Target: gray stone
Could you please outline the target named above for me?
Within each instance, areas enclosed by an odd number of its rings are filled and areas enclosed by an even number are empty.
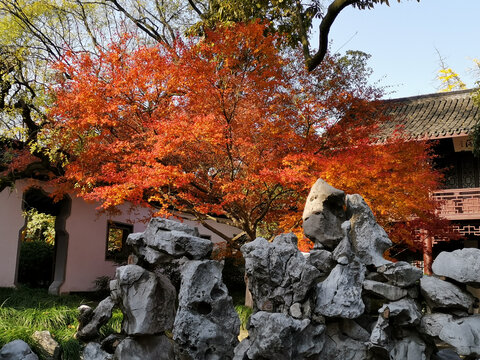
[[[459,282],[468,284],[476,287],[480,286],[480,249],[474,248],[463,248],[465,249],[456,250],[452,252],[441,252],[433,262],[432,269],[435,274],[439,276],[445,276]]]
[[[303,302],[312,287],[322,275],[319,270],[310,264],[298,249],[297,245],[297,239],[294,234],[283,234],[275,238],[272,243],[262,238],[258,238],[253,241],[242,246],[241,250],[245,259],[245,266],[249,289],[252,294],[254,309],[288,313],[290,306],[297,302]]]
[[[382,227],[378,225],[372,212],[362,197],[357,194],[352,195],[347,195],[347,215],[351,224],[350,237],[353,247],[355,253],[365,265],[371,265],[380,266],[391,262],[383,258],[383,254],[392,244],[386,233]]]
[[[160,217],[152,217],[144,233],[144,236],[149,237],[155,237],[157,230],[170,231],[176,231],[183,232],[192,236],[199,237],[198,228],[176,220],[173,220]]]
[[[319,270],[322,276],[329,274],[331,270],[335,267],[336,264],[334,260],[331,252],[324,249],[316,249],[312,249],[308,258],[307,262]]]
[[[352,245],[348,236],[350,229],[350,222],[345,221],[342,225],[343,238],[333,251],[332,256],[335,261],[340,264],[346,265],[352,261],[355,256],[352,250]]]
[[[430,314],[427,314],[422,317],[419,330],[430,336],[438,337],[441,331],[445,325],[453,320],[453,316],[449,314],[439,313],[434,313]]]
[[[454,351],[450,349],[442,349],[435,354],[433,355],[432,360],[461,360],[460,356]]]
[[[86,345],[86,346],[83,351],[83,360],[111,360],[113,359],[113,355],[108,353],[102,349],[100,344],[95,342],[91,342]]]
[[[390,327],[389,320],[381,314],[378,318],[376,323],[372,330],[368,343],[368,347],[376,354],[385,354],[389,353],[393,346],[391,335],[391,331]]]
[[[32,352],[31,348],[22,340],[15,340],[8,343],[3,346],[0,350],[0,360],[38,360],[38,356]]]
[[[175,315],[175,309],[176,293],[175,289],[168,279],[164,276],[154,274],[144,269],[137,265],[128,265],[117,268],[116,273],[116,280],[110,283],[113,297],[121,300],[118,304],[124,316],[122,327],[123,331],[129,335],[156,334],[172,329]]]
[[[370,337],[370,333],[366,329],[361,326],[354,320],[346,319],[342,319],[339,323],[339,327],[342,333],[351,338],[358,341],[365,342],[369,341]]]
[[[407,290],[401,288],[396,286],[380,282],[369,280],[365,280],[363,283],[363,288],[368,291],[392,301],[399,300],[407,295]]]
[[[174,347],[171,341],[164,335],[150,335],[148,336],[141,336],[133,338],[129,337],[120,342],[115,351],[113,359],[116,360],[145,360],[149,359],[156,360],[174,360]]]
[[[367,347],[364,341],[359,341],[345,335],[342,328],[339,323],[334,322],[327,324],[325,343],[319,357],[315,358],[321,360],[363,360],[367,359]]]
[[[151,264],[166,262],[185,256],[190,259],[203,259],[209,257],[213,249],[213,243],[209,240],[200,238],[197,228],[172,220],[161,218],[152,218],[146,229],[143,233],[130,234],[127,240],[127,244],[132,246],[139,258]]]
[[[109,353],[113,354],[115,351],[120,342],[124,340],[126,336],[121,334],[114,333],[109,335],[101,341],[101,348]]]
[[[396,340],[390,353],[390,360],[428,360],[429,358],[427,351],[427,347],[424,341],[419,337],[413,334],[409,334],[408,336],[402,337],[402,339]]]
[[[77,309],[79,311],[79,315],[77,317],[79,324],[79,329],[83,328],[84,326],[88,324],[93,316],[93,310],[90,306],[86,305],[82,304],[84,305],[80,305]]]
[[[480,315],[474,315],[449,322],[443,327],[439,335],[439,338],[455,348],[456,352],[460,355],[467,355],[480,356]]]
[[[428,306],[432,309],[453,309],[468,310],[473,305],[474,297],[468,292],[464,291],[454,284],[442,280],[433,276],[423,276],[420,281],[421,292],[427,302]]]
[[[322,179],[318,179],[312,187],[307,198],[304,208],[302,219],[304,221],[313,214],[322,212],[327,207],[333,207],[337,210],[335,212],[341,212],[343,209],[345,202],[345,193],[341,190],[336,189],[330,185]]]
[[[37,346],[40,350],[42,357],[46,360],[60,360],[61,350],[60,346],[57,341],[54,340],[49,331],[45,330],[43,331],[35,331],[32,336],[32,339],[36,342]]]
[[[301,305],[300,303],[294,303],[290,308],[289,310],[290,314],[293,318],[299,319],[302,318],[302,314]]]
[[[378,310],[379,314],[385,314],[384,317],[392,319],[394,325],[398,326],[409,325],[419,325],[422,315],[419,306],[413,299],[407,298],[403,298],[403,299],[385,304]]]
[[[305,236],[315,242],[316,246],[323,247],[333,250],[343,238],[341,227],[342,223],[345,219],[344,204],[345,206],[345,195],[343,191],[335,189],[321,179],[318,179],[311,189],[304,208],[304,212],[302,217],[303,221],[303,227]]]
[[[316,298],[315,313],[329,317],[339,317],[351,319],[358,317],[363,313],[365,307],[361,297],[362,293],[362,284],[364,280],[365,272],[365,266],[357,261],[354,261],[347,265],[338,264],[332,271],[328,277],[322,282],[317,285],[316,294]]]
[[[80,322],[79,328],[76,334],[76,338],[84,342],[87,342],[95,339],[99,337],[99,331],[101,327],[109,321],[112,315],[112,311],[115,305],[115,304],[111,297],[108,297],[101,301],[92,313],[90,319],[87,323]],[[84,310],[84,315],[88,310]]]
[[[386,264],[381,266],[377,268],[378,273],[382,274],[391,284],[402,287],[408,287],[415,284],[423,275],[422,270],[409,264],[409,263],[402,261],[398,261],[400,262]]]
[[[306,359],[314,356],[320,354],[324,343],[324,325],[312,325],[309,319],[300,320],[294,319],[287,315],[279,313],[269,313],[260,311],[251,316],[249,328],[249,337],[241,342],[235,350],[235,360],[246,359],[268,359],[275,360]]]
[[[227,289],[222,280],[222,266],[219,262],[212,260],[204,260],[202,261],[192,261],[186,264],[182,272],[182,280],[179,295],[179,308],[176,315],[173,333],[174,339],[177,345],[177,352],[195,359],[228,359],[233,357],[233,349],[238,343],[238,336],[240,329],[240,322]]]

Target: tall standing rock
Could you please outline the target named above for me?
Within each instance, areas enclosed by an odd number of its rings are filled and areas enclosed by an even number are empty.
[[[350,234],[350,238],[353,245],[354,251],[363,264],[370,265],[380,266],[391,262],[383,258],[383,253],[393,244],[382,227],[377,223],[371,210],[359,194],[347,195],[347,216],[350,220],[351,225]]]
[[[250,290],[253,297],[255,309],[274,312],[286,312],[295,303],[304,301],[308,292],[322,274],[319,270],[308,262],[298,249],[296,236],[292,234],[283,234],[278,236],[271,242],[259,237],[254,241],[243,245],[241,249],[245,259],[245,266]]]
[[[314,241],[317,247],[324,247],[331,249],[336,247],[343,237],[341,226],[345,218],[345,192],[334,188],[327,183],[323,179],[318,179],[311,189],[306,202],[302,218],[305,236]]]
[[[354,261],[347,265],[338,264],[331,272],[327,279],[317,285],[316,292],[316,298],[315,313],[329,317],[340,317],[350,319],[356,318],[363,314],[365,307],[361,297],[362,293],[362,286],[365,276],[365,266],[357,261]]]
[[[222,280],[222,266],[219,262],[212,260],[203,260],[201,261],[192,261],[186,264],[182,271],[182,280],[179,295],[179,308],[176,315],[173,333],[177,348],[177,355],[181,359],[212,360],[219,359],[233,359],[233,349],[238,343],[238,337],[240,329],[240,322],[227,289]]]
[[[174,322],[176,293],[175,289],[168,279],[150,272],[137,265],[128,265],[117,268],[115,280],[112,280],[110,284],[112,299],[117,302],[124,316],[122,327],[123,331],[129,335],[152,335],[164,332],[166,330],[171,330]]]

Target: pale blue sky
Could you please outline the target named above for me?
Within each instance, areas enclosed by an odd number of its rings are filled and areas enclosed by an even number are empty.
[[[480,80],[480,74],[473,74],[469,69],[475,68],[471,58],[480,58],[480,0],[411,0],[403,0],[400,4],[395,0],[390,0],[390,6],[378,5],[372,10],[360,10],[349,7],[339,15],[330,32],[330,38],[333,42],[332,50],[361,50],[373,55],[368,64],[375,70],[371,81],[380,80],[380,84],[388,86],[388,91],[395,92],[385,97],[392,98],[425,94],[437,92],[440,82],[435,80],[439,68],[439,59],[436,48],[450,67],[457,71],[468,87],[472,87],[476,80]]]

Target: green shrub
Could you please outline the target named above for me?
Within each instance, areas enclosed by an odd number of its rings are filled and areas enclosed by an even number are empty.
[[[22,242],[20,252],[18,276],[18,283],[25,284],[31,287],[46,287],[51,283],[52,279],[54,252],[54,245],[52,245],[42,241],[31,241],[27,242]]]
[[[239,305],[235,306],[236,313],[237,312],[240,319],[241,325],[241,330],[246,330],[247,328],[248,321],[251,315],[252,315],[253,309],[249,307],[242,305]]]

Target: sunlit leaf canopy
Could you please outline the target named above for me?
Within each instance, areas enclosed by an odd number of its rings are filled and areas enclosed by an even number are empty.
[[[129,200],[181,208],[203,219],[213,214],[228,216],[252,237],[259,226],[274,231],[293,229],[300,223],[297,215],[309,186],[321,175],[333,184],[350,192],[367,192],[368,179],[386,175],[384,170],[373,170],[372,158],[383,159],[386,168],[391,157],[389,150],[383,155],[367,154],[375,148],[367,146],[377,125],[371,121],[374,110],[369,103],[381,94],[369,86],[364,54],[352,52],[345,57],[335,55],[327,56],[328,31],[336,17],[347,5],[364,10],[387,1],[248,1],[239,0],[185,1],[34,1],[0,1],[1,143],[2,157],[0,189],[23,177],[38,177],[81,190],[88,197],[106,200],[106,206]],[[207,51],[222,34],[223,24],[247,23],[260,17],[267,26],[262,35],[283,33],[282,44],[294,49],[301,47],[300,54],[283,45],[280,52],[296,59],[290,62],[271,51],[270,60],[277,59],[273,70],[267,63],[259,80],[234,77],[248,72],[243,58],[220,60]],[[417,193],[399,186],[385,188],[400,205],[404,196],[416,196],[417,202],[402,201],[409,206],[384,217],[386,225],[394,217],[431,209],[431,204],[421,203],[439,175],[422,165],[428,157],[427,150],[422,144],[410,162],[391,161],[389,172],[402,171],[398,165],[419,169]],[[59,96],[45,89],[59,83],[63,84],[65,113],[52,125],[47,113]],[[163,72],[149,68],[159,57],[159,47],[166,54],[173,54]],[[311,49],[310,42],[315,17],[319,20],[320,49]],[[371,191],[370,202],[381,218],[389,204],[376,205],[382,197]],[[226,126],[218,122],[232,117],[236,134],[231,140],[225,141]],[[171,78],[180,79],[187,74],[194,75],[182,80],[179,93],[171,94]],[[55,73],[49,65],[53,60],[71,68]],[[84,97],[89,85],[93,99],[72,98],[77,90]],[[182,54],[200,57],[195,65],[186,61]],[[351,125],[337,125],[339,118],[351,118]],[[250,70],[259,71],[262,59],[252,57],[257,63]],[[73,83],[87,79],[91,82],[74,89]],[[366,179],[350,185],[340,181],[346,179]],[[179,69],[167,74],[173,62]],[[197,39],[185,41],[185,34],[193,35]],[[98,154],[98,164],[87,167],[95,158]],[[211,41],[199,42],[208,33]],[[273,72],[271,79],[264,76],[266,71]],[[334,161],[345,166],[342,173]],[[157,158],[147,158],[152,149]],[[146,181],[156,177],[157,184]],[[304,63],[312,73],[304,72]],[[212,62],[201,63],[210,56]],[[172,147],[182,150],[173,154]],[[233,105],[239,99],[242,106]]]
[[[433,219],[435,206],[428,193],[439,184],[440,174],[430,168],[428,146],[422,143],[411,143],[405,147],[402,138],[394,139],[382,146],[371,146],[382,117],[381,104],[375,100],[382,94],[366,81],[365,54],[354,52],[345,57],[330,56],[311,74],[301,63],[301,53],[282,51],[283,38],[273,34],[265,36],[265,25],[260,22],[246,25],[223,26],[207,32],[204,38],[176,42],[174,46],[158,45],[129,50],[130,35],[97,56],[71,53],[56,68],[67,75],[55,89],[55,103],[51,113],[53,121],[48,128],[54,142],[71,155],[64,179],[74,184],[86,199],[100,200],[106,209],[124,202],[155,205],[162,213],[174,209],[191,214],[201,221],[212,215],[227,217],[253,239],[259,230],[286,231],[298,228],[301,210],[310,186],[319,176],[350,193],[363,192],[383,225],[393,227],[393,222],[411,219],[413,213],[425,223]]]

